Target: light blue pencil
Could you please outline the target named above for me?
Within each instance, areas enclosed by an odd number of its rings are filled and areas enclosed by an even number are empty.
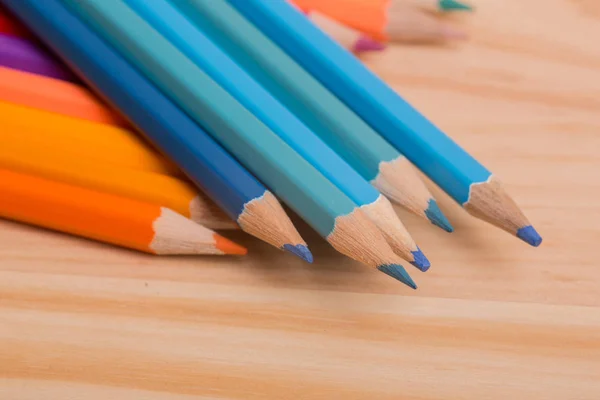
[[[507,194],[498,180],[482,165],[399,96],[387,85],[366,68],[363,64],[317,28],[300,12],[284,0],[226,0],[318,79],[358,114],[471,214],[503,229],[533,246],[541,244],[542,239],[513,200]]]
[[[337,250],[353,258],[390,274],[413,288],[416,286],[377,228],[362,212],[353,201],[276,135],[266,126],[121,0],[61,0],[153,81],[247,167],[264,182]]]
[[[298,117],[361,175],[389,199],[415,214],[424,218],[447,231],[452,231],[452,227],[439,208],[435,200],[409,161],[317,80],[225,1],[203,0],[170,0],[214,42],[275,97]]]
[[[418,247],[396,214],[388,199],[383,196],[284,106],[240,67],[199,30],[176,8],[166,0],[124,0],[128,5],[200,68],[219,84],[290,146],[354,201],[381,231],[394,252],[424,272],[431,265]],[[215,6],[222,3],[216,2]]]

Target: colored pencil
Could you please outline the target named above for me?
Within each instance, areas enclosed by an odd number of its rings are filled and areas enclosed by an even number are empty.
[[[135,65],[152,78],[159,87],[174,98],[181,107],[206,127],[211,134],[265,183],[335,248],[339,251],[368,265],[382,269],[392,268],[399,273],[397,277],[412,288],[416,286],[377,228],[348,197],[332,184],[317,170],[281,140],[272,141],[273,134],[266,126],[141,18],[121,0],[88,0],[62,1],[67,4]]]
[[[231,254],[236,255],[246,255],[246,249],[197,224],[167,208],[41,178],[0,168],[0,217],[35,225],[148,253],[162,255],[204,254],[217,255]]]
[[[106,125],[98,124],[49,112],[0,101],[0,135],[3,145],[8,146],[12,143],[35,143],[44,147],[49,151],[67,157],[72,157],[104,162],[132,169],[176,176],[181,175],[176,167],[160,156],[139,137],[131,131]]]
[[[343,47],[356,54],[377,51],[381,51],[387,48],[385,44],[372,39],[367,36],[328,17],[323,14],[316,11],[311,11],[307,13],[310,20],[317,26],[335,40]]]
[[[0,101],[8,102],[24,106],[35,108],[89,121],[121,127],[128,127],[129,125],[120,115],[111,109],[87,89],[79,85],[65,81],[0,66]]]
[[[401,1],[379,0],[294,0],[295,4],[304,11],[316,10],[379,41],[388,41],[410,43],[433,43],[466,39],[465,33],[444,22],[422,12],[417,8],[411,6]]]
[[[357,171],[385,195],[414,213],[428,219],[445,230],[451,231],[452,227],[437,206],[435,201],[408,161],[358,116],[268,38],[225,2],[215,2],[211,0],[172,0],[197,26],[265,88],[304,122]]]
[[[280,138],[310,163],[360,207],[363,211],[380,229],[387,241],[397,254],[422,270],[428,269],[430,264],[397,216],[389,201],[383,196],[284,106],[231,59],[197,28],[177,9],[166,0],[154,0],[150,2],[143,0],[124,0],[127,5],[160,33],[217,83],[266,125],[273,132],[261,139],[261,147],[277,149]],[[213,6],[219,5],[213,2]]]
[[[172,159],[177,159],[178,164],[195,185],[199,187],[246,232],[312,263],[312,255],[274,195],[270,192],[184,113],[97,35],[70,12],[59,0],[46,0],[42,3],[35,0],[3,0],[4,4],[23,20],[59,54],[108,102],[118,109],[156,146]]]
[[[541,244],[542,239],[516,204],[505,191],[499,181],[482,165],[404,100],[353,56],[342,49],[308,21],[304,15],[283,1],[239,0],[227,0],[275,41],[374,128],[471,214],[507,231],[533,246]]]
[[[28,40],[11,36],[0,34],[0,66],[7,67],[59,79],[70,81],[77,81],[77,78],[67,69],[62,65],[47,51],[37,44]]]
[[[123,197],[168,208],[210,229],[236,229],[237,225],[215,205],[188,182],[172,177],[155,173],[135,170],[105,163],[72,157],[65,157],[54,152],[49,152],[43,143],[25,141],[12,137],[8,139],[4,137],[3,144],[0,148],[0,167],[18,172],[41,177],[47,179]]]
[[[25,27],[11,15],[7,13],[5,9],[0,5],[0,34],[2,34],[31,39],[34,37],[29,30]]]
[[[403,2],[414,5],[426,11],[431,12],[446,12],[469,11],[473,11],[473,7],[467,3],[455,0],[389,0],[392,2]]]

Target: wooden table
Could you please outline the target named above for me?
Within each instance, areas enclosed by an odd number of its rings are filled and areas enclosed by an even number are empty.
[[[364,61],[499,175],[546,240],[540,248],[532,249],[506,234],[470,217],[436,190],[457,231],[450,236],[404,213],[406,223],[435,266],[426,275],[411,269],[421,288],[416,292],[337,255],[303,225],[299,225],[319,261],[309,266],[237,232],[231,236],[252,248],[248,258],[154,258],[9,222],[0,222],[0,400],[314,399],[567,400],[600,398],[600,206],[600,45],[600,3],[596,0],[479,0],[476,15],[455,19],[473,34],[470,43],[448,48],[398,47]]]

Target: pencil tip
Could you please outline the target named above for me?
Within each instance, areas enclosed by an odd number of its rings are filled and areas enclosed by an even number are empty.
[[[473,11],[473,7],[465,3],[460,2],[456,0],[440,0],[439,5],[442,11]]]
[[[247,249],[231,241],[220,235],[215,233],[213,236],[215,243],[215,247],[220,250],[224,253],[230,255],[247,255]]]
[[[361,36],[354,45],[353,51],[357,53],[371,52],[376,51],[382,51],[387,47],[382,43],[365,36]]]
[[[283,247],[283,249],[295,255],[309,263],[313,263],[313,256],[307,246],[300,244],[296,245],[286,244]]]
[[[453,232],[454,230],[453,226],[450,223],[439,207],[435,199],[430,199],[428,204],[428,208],[424,211],[427,218],[431,221],[431,223],[439,227],[447,232]]]
[[[431,265],[429,261],[420,249],[420,248],[417,247],[418,250],[412,252],[414,259],[414,261],[410,263],[416,267],[423,272],[425,272],[429,269]]]
[[[408,273],[401,265],[397,264],[388,264],[384,265],[379,265],[378,270],[395,279],[405,284],[413,289],[417,289],[417,286]]]
[[[519,229],[517,232],[517,237],[524,241],[532,246],[537,247],[542,243],[542,237],[538,233],[533,227],[534,226],[529,225]]]

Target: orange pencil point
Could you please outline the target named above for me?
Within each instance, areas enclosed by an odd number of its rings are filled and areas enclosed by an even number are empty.
[[[215,247],[220,250],[224,253],[230,255],[246,255],[248,251],[245,247],[239,245],[220,235],[215,233],[213,236],[215,243]]]

